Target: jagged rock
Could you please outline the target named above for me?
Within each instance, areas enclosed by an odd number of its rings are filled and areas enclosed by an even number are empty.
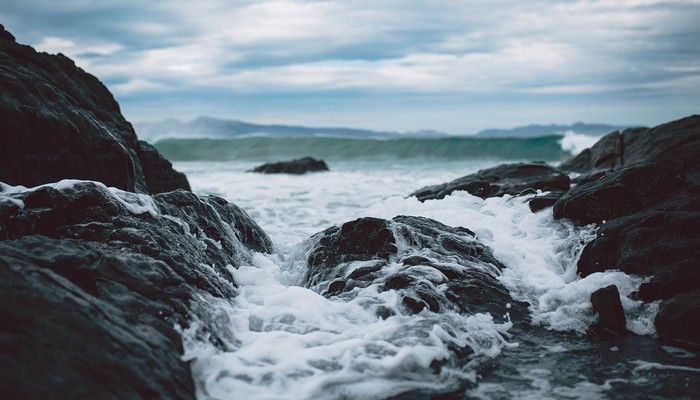
[[[113,96],[99,80],[76,66],[74,62],[61,54],[53,55],[38,53],[31,47],[17,44],[12,36],[0,26],[0,100],[0,182],[31,187],[64,179],[81,179],[98,181],[124,190],[155,194],[163,189],[190,188],[184,177],[173,170],[169,164],[160,161],[151,149],[141,151],[131,124],[124,119]]]
[[[595,145],[569,160],[558,166],[561,170],[585,173],[597,170],[607,170],[665,160],[686,160],[696,165],[699,161],[697,156],[700,152],[700,137],[698,133],[700,129],[700,116],[694,115],[652,128],[634,128],[625,130],[621,133],[616,131],[600,139]]]
[[[598,322],[592,326],[593,332],[602,339],[609,341],[617,339],[625,335],[626,331],[626,320],[623,308],[621,303],[619,291],[615,285],[611,285],[606,287],[599,289],[591,294],[591,301],[593,308],[598,314]]]
[[[560,171],[544,163],[533,162],[530,163],[503,164],[492,168],[481,170],[474,174],[462,177],[448,183],[425,187],[411,194],[421,201],[433,199],[441,199],[455,191],[462,190],[483,198],[502,196],[506,194],[517,195],[528,189],[538,189],[544,191],[564,191],[570,188],[570,178]]]
[[[379,291],[395,290],[400,292],[401,305],[389,311],[380,306],[376,311],[380,317],[400,313],[418,313],[425,309],[435,312],[452,310],[471,315],[480,312],[489,312],[497,319],[506,314],[519,319],[526,315],[526,306],[513,300],[507,290],[496,278],[503,265],[494,258],[490,249],[475,239],[474,233],[465,228],[453,228],[424,217],[400,216],[390,220],[363,218],[330,228],[313,236],[302,247],[306,249],[302,253],[308,268],[302,284],[328,296],[341,296],[356,289],[376,285]],[[388,267],[393,263],[399,264],[401,268]]]
[[[273,163],[269,163],[256,167],[248,172],[255,172],[269,174],[279,173],[294,174],[304,174],[310,172],[329,171],[328,167],[324,161],[315,159],[310,157],[306,157],[298,159]]]
[[[589,150],[560,165],[561,169],[586,173],[577,179],[577,185],[558,200],[554,207],[554,217],[569,218],[585,223],[600,223],[596,238],[585,246],[578,263],[578,273],[582,276],[615,268],[627,273],[649,277],[650,281],[640,286],[638,297],[645,301],[665,300],[655,322],[660,338],[684,347],[696,346],[700,341],[700,329],[683,327],[684,322],[698,320],[698,308],[693,296],[700,287],[700,276],[697,271],[700,236],[697,228],[700,223],[700,156],[700,116],[695,115],[649,129],[639,128],[608,135]]]
[[[189,366],[181,360],[182,340],[174,325],[187,327],[193,318],[202,321],[201,335],[212,335],[212,342],[224,348],[232,339],[220,336],[224,330],[216,328],[220,322],[207,299],[231,299],[237,294],[236,285],[227,267],[249,262],[253,251],[273,252],[270,239],[241,209],[217,197],[202,197],[180,190],[151,197],[107,188],[95,182],[64,182],[24,192],[4,185],[0,197],[0,317],[3,322],[0,327],[0,367],[3,371],[3,383],[14,396],[22,398],[194,398],[194,388]]]

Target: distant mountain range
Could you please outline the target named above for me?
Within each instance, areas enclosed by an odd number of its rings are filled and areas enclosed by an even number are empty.
[[[199,117],[187,123],[171,119],[159,122],[145,123],[134,123],[134,127],[139,137],[145,140],[154,141],[163,138],[195,138],[199,137],[216,138],[232,138],[246,136],[261,135],[279,137],[319,136],[342,137],[375,138],[382,138],[395,137],[401,134],[394,132],[383,132],[359,129],[345,128],[316,128],[300,126],[282,125],[265,125],[248,123],[234,120],[224,120],[207,117]],[[413,136],[440,135],[439,133],[422,131],[409,134]]]
[[[207,117],[199,117],[189,122],[183,122],[178,120],[170,119],[158,122],[134,123],[134,128],[141,139],[153,142],[165,138],[232,138],[259,135],[278,137],[302,137],[315,136],[338,137],[374,138],[419,137],[444,137],[449,135],[436,131],[428,130],[400,133],[347,128],[320,128],[286,125],[269,125],[255,124],[233,120],[226,120]],[[563,135],[571,129],[576,133],[599,136],[617,130],[625,129],[626,127],[601,124],[576,123],[572,125],[531,125],[509,129],[488,129],[480,131],[477,135],[483,137],[535,137],[540,136]]]
[[[603,124],[590,124],[579,122],[570,125],[559,125],[555,124],[547,125],[539,125],[535,124],[526,126],[509,129],[487,129],[479,132],[477,136],[490,137],[533,137],[559,135],[563,135],[568,131],[572,131],[581,134],[596,136],[600,136],[618,130],[623,130],[632,126],[618,126]]]

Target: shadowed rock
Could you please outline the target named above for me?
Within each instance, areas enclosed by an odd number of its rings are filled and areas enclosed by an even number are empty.
[[[76,66],[73,61],[61,54],[53,55],[37,52],[29,46],[17,44],[12,36],[0,25],[0,136],[0,182],[31,187],[64,179],[80,179],[97,181],[125,190],[146,193],[155,193],[181,188],[189,190],[186,178],[177,172],[148,145],[139,143],[130,123],[125,120],[113,96],[99,80]]]
[[[302,158],[293,160],[274,163],[269,163],[256,167],[248,172],[255,172],[269,174],[279,173],[294,174],[303,174],[311,172],[329,171],[328,167],[324,161],[308,157]]]
[[[626,320],[620,299],[619,291],[615,285],[611,285],[600,289],[591,294],[591,301],[593,308],[598,314],[598,322],[592,326],[593,332],[603,340],[610,341],[617,339],[625,335],[626,331]]]
[[[231,300],[238,292],[227,265],[249,264],[253,251],[272,252],[271,242],[264,232],[239,208],[217,197],[202,197],[180,190],[151,197],[113,190],[91,182],[62,182],[57,185],[16,193],[6,185],[0,197],[0,318],[3,322],[0,328],[0,367],[3,371],[3,384],[15,396],[23,398],[193,398],[194,390],[190,368],[182,359],[182,339],[175,326],[187,327],[192,319],[201,321],[200,335],[211,335],[213,343],[225,348],[233,339],[224,337],[218,325],[226,322],[216,317],[208,299]]]
[[[611,269],[648,277],[650,281],[640,286],[638,297],[646,301],[665,300],[655,322],[660,337],[681,346],[692,347],[700,343],[700,329],[684,327],[682,320],[693,326],[692,321],[700,320],[700,309],[695,302],[700,292],[700,281],[697,268],[700,243],[700,172],[700,116],[695,115],[649,129],[639,128],[608,135],[590,149],[562,164],[559,168],[588,174],[578,179],[578,184],[558,200],[554,207],[554,218],[568,218],[584,223],[599,223],[597,238],[586,245],[578,262],[578,273],[582,276]]]

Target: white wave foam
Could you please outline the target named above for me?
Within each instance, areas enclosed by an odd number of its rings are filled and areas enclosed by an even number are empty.
[[[582,134],[579,134],[571,130],[568,130],[563,137],[559,142],[563,150],[569,152],[574,155],[578,154],[582,151],[593,146],[602,136],[594,136]]]
[[[372,311],[382,305],[396,310],[399,299],[394,291],[379,292],[375,286],[357,290],[345,301],[329,300],[308,289],[293,286],[304,273],[304,265],[287,266],[282,260],[257,254],[252,265],[233,271],[241,293],[231,304],[211,306],[229,317],[229,336],[237,339],[228,344],[228,351],[220,351],[198,336],[196,326],[185,333],[186,358],[192,360],[200,398],[225,398],[232,393],[246,397],[279,398],[359,398],[386,397],[415,388],[446,388],[457,379],[476,380],[474,364],[448,369],[436,376],[426,365],[452,355],[449,346],[471,343],[486,357],[495,357],[506,343],[508,325],[495,323],[489,315],[460,316],[453,313],[436,314],[425,311],[415,316],[398,315],[382,320]],[[366,215],[389,219],[401,214],[429,217],[451,226],[463,226],[477,233],[478,239],[493,249],[495,256],[507,266],[499,278],[516,299],[529,302],[533,320],[550,329],[583,332],[596,320],[590,301],[590,293],[609,284],[618,284],[630,331],[642,334],[652,334],[655,308],[628,297],[642,281],[613,270],[580,279],[576,273],[576,261],[583,246],[595,236],[595,225],[582,229],[565,220],[554,220],[549,210],[532,214],[523,197],[479,198],[460,191],[441,200],[420,201],[403,196],[422,186],[448,181],[485,166],[475,164],[449,164],[439,163],[418,165],[352,165],[331,166],[332,172],[304,176],[244,174],[252,165],[232,164],[182,163],[175,166],[185,170],[195,191],[217,193],[245,208],[270,235],[288,259],[294,258],[295,244],[319,230]]]
[[[490,315],[480,314],[465,317],[452,312],[438,314],[425,311],[417,315],[395,315],[385,319],[378,318],[375,311],[379,305],[399,309],[400,299],[395,291],[380,292],[375,285],[358,291],[350,301],[328,299],[306,288],[281,285],[279,276],[282,272],[276,261],[258,253],[253,260],[254,266],[244,266],[231,271],[239,287],[239,295],[229,303],[221,301],[211,305],[230,322],[226,336],[236,339],[226,343],[228,351],[222,352],[201,338],[200,326],[196,323],[183,332],[185,347],[184,360],[192,360],[199,398],[212,399],[245,398],[290,399],[384,398],[412,389],[445,389],[462,380],[476,381],[476,374],[471,362],[458,367],[443,367],[436,376],[433,364],[455,356],[449,348],[453,346],[474,348],[478,357],[496,357],[505,343],[503,335],[511,324],[495,324]]]

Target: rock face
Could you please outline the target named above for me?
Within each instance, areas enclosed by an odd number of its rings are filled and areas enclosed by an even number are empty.
[[[182,340],[174,325],[185,327],[194,319],[202,322],[201,334],[215,336],[222,330],[213,328],[219,321],[209,314],[208,299],[232,299],[236,294],[236,285],[227,267],[248,263],[253,251],[272,252],[271,242],[264,232],[239,208],[217,197],[202,197],[180,190],[153,196],[124,192],[91,182],[64,181],[25,192],[3,184],[0,195],[0,288],[1,316],[0,367],[3,371],[3,391],[19,398],[194,398],[194,387],[189,366],[181,360]]]
[[[256,167],[249,172],[255,172],[269,174],[281,173],[290,174],[304,174],[310,172],[329,171],[328,167],[324,161],[315,159],[310,157],[304,157],[304,158],[274,163],[269,163]]]
[[[544,191],[554,191],[560,193],[569,189],[570,185],[570,180],[569,176],[554,168],[544,163],[533,162],[531,163],[504,164],[491,168],[478,171],[477,173],[462,177],[448,183],[426,187],[411,194],[421,201],[433,199],[441,199],[455,191],[462,190],[483,198],[502,196],[506,194],[517,195],[528,189],[540,189]]]
[[[641,285],[637,296],[645,301],[664,300],[655,322],[660,337],[677,345],[696,349],[700,347],[700,330],[690,322],[700,320],[700,276],[697,268],[700,255],[700,159],[700,116],[695,115],[649,129],[640,128],[611,133],[590,149],[562,164],[560,168],[586,174],[575,187],[559,199],[554,207],[554,218],[569,218],[585,223],[599,223],[598,237],[585,247],[578,263],[578,273],[583,276],[610,269],[618,269],[627,273],[650,277],[650,282]]]
[[[181,188],[189,190],[185,176],[173,170],[170,164],[159,159],[156,152],[145,143],[139,143],[132,127],[122,116],[118,105],[109,91],[98,79],[79,68],[66,56],[38,53],[30,47],[17,44],[13,36],[0,25],[0,100],[0,182],[31,187],[64,179],[80,179],[97,181],[125,190],[143,193],[154,193]]]
[[[515,319],[521,319],[526,313],[526,306],[513,300],[505,287],[496,279],[503,265],[493,257],[491,250],[476,239],[474,233],[465,228],[452,228],[428,218],[409,216],[400,216],[390,220],[363,218],[330,228],[310,238],[305,245],[302,253],[309,256],[304,262],[309,265],[302,285],[329,296],[342,296],[356,289],[376,285],[379,292],[393,289],[400,292],[401,304],[397,309],[376,309],[377,314],[384,317],[395,314],[418,313],[425,308],[438,313],[450,310],[466,314],[489,313],[495,317],[508,314]]]

